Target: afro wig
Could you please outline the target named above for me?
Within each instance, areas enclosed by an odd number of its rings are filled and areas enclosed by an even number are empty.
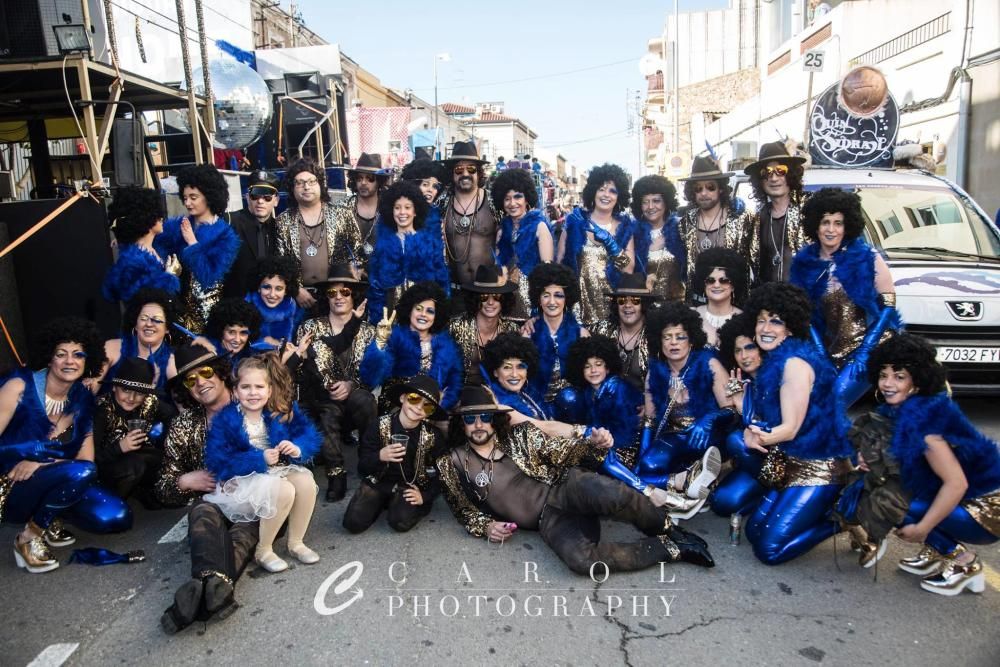
[[[133,186],[128,186],[118,190],[109,208],[109,216],[114,222],[115,237],[120,244],[125,245],[134,243],[147,234],[165,215],[165,209],[160,195],[155,190]]]
[[[839,188],[823,188],[812,194],[803,205],[801,210],[803,221],[803,230],[807,237],[818,243],[819,226],[824,214],[840,213],[843,217],[844,233],[842,245],[848,244],[860,235],[864,227],[864,222],[860,198],[856,193],[843,190]]]
[[[642,202],[643,198],[649,195],[661,195],[665,207],[664,220],[668,218],[672,212],[677,211],[678,204],[676,187],[665,177],[658,175],[647,175],[637,180],[631,192],[631,209],[634,217],[638,220],[643,220]]]
[[[597,358],[603,360],[607,369],[607,377],[620,374],[622,369],[622,361],[618,354],[617,342],[605,336],[596,335],[579,339],[570,346],[567,357],[566,370],[566,378],[570,383],[579,388],[587,387],[588,383],[584,376],[584,369],[590,358]]]
[[[51,362],[57,346],[63,343],[75,343],[81,346],[86,355],[83,377],[89,378],[99,376],[106,358],[103,338],[93,322],[78,317],[62,317],[49,321],[33,338],[31,359],[33,368],[37,370],[47,367]]]
[[[567,266],[553,262],[541,262],[531,272],[529,276],[529,299],[533,307],[539,307],[542,292],[550,285],[558,285],[564,289],[567,313],[576,304],[580,296],[578,280],[572,270]]]
[[[727,370],[734,370],[737,366],[735,358],[735,351],[736,339],[743,336],[753,340],[755,336],[755,329],[756,317],[747,312],[743,312],[733,316],[718,329],[719,348],[718,355],[720,360]]]
[[[300,268],[296,259],[292,256],[271,256],[259,259],[255,266],[253,291],[257,291],[264,280],[273,276],[280,277],[285,283],[287,296],[294,299],[298,295],[300,288]]]
[[[630,179],[627,173],[618,165],[606,163],[592,169],[587,177],[586,184],[582,193],[583,207],[589,211],[594,209],[597,191],[607,182],[613,182],[618,192],[617,199],[613,209],[614,216],[629,207],[630,199]]]
[[[647,319],[645,334],[650,355],[662,360],[662,334],[665,329],[675,326],[682,326],[694,351],[704,348],[707,344],[707,336],[702,327],[702,319],[696,311],[680,302],[668,302],[661,307],[652,310]]]
[[[483,362],[488,374],[493,377],[494,372],[501,367],[506,359],[518,359],[528,365],[528,377],[531,378],[538,369],[539,361],[538,351],[533,342],[528,338],[523,337],[518,333],[511,332],[499,335],[487,344],[483,351]]]
[[[418,230],[422,228],[430,207],[418,185],[411,181],[400,180],[387,188],[380,197],[378,205],[379,221],[395,232],[396,226],[393,213],[396,202],[402,199],[407,199],[413,204],[415,216],[413,222],[413,229]]]
[[[295,181],[297,176],[302,173],[312,174],[317,180],[320,190],[320,198],[323,203],[330,203],[330,195],[327,187],[327,183],[325,171],[311,159],[307,158],[300,158],[291,164],[286,173],[284,181],[284,186],[285,190],[288,195],[288,205],[292,208],[299,206],[294,194],[295,190]]]
[[[126,305],[123,317],[122,326],[123,333],[129,333],[137,324],[139,314],[143,307],[149,304],[159,305],[164,311],[168,336],[173,325],[177,321],[178,315],[177,304],[173,296],[163,290],[152,288],[143,288],[138,291]]]
[[[422,281],[415,284],[403,292],[396,307],[396,325],[409,328],[412,309],[418,304],[427,300],[432,300],[435,304],[435,317],[430,332],[435,334],[444,330],[448,324],[448,319],[445,312],[446,300],[447,298],[443,290],[437,283],[430,281]]]
[[[215,340],[221,340],[225,328],[236,325],[241,325],[249,329],[249,340],[254,341],[259,337],[262,319],[259,310],[248,302],[240,298],[226,298],[218,302],[211,310],[204,333],[208,337]]]
[[[504,211],[504,200],[510,191],[523,194],[527,201],[529,210],[538,207],[538,193],[531,173],[523,169],[506,169],[497,176],[492,185],[491,195],[496,211]]]
[[[872,351],[867,362],[867,372],[870,382],[877,388],[880,370],[887,365],[896,370],[904,369],[910,373],[918,395],[929,396],[938,394],[946,389],[947,373],[945,367],[937,361],[935,348],[923,338],[913,334],[899,333],[883,342]]]
[[[439,163],[429,158],[419,158],[409,163],[403,167],[400,177],[401,179],[411,181],[422,181],[429,178],[435,178],[439,183],[443,183],[446,176],[444,169]]]
[[[182,168],[177,174],[176,179],[179,194],[183,197],[185,188],[193,188],[198,190],[205,196],[208,208],[213,214],[217,216],[225,212],[228,204],[229,194],[228,187],[224,177],[214,165],[204,164]]]
[[[747,263],[741,255],[731,249],[714,247],[699,253],[696,259],[695,270],[693,280],[693,288],[703,294],[705,293],[705,282],[709,275],[717,268],[722,269],[731,282],[733,290],[733,303],[738,307],[746,300],[748,285],[748,268]]]
[[[784,282],[774,282],[761,285],[751,292],[744,309],[755,322],[761,312],[765,311],[782,319],[792,336],[805,340],[809,340],[812,304],[806,292],[800,287]]]

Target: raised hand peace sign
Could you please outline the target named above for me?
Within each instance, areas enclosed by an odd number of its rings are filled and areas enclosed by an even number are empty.
[[[390,336],[393,323],[396,317],[396,310],[392,311],[391,316],[388,308],[383,307],[383,316],[376,326],[376,342],[380,349],[384,347]]]

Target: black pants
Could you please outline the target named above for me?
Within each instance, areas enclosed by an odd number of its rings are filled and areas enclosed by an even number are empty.
[[[327,474],[332,475],[344,472],[343,444],[345,435],[356,429],[363,434],[376,417],[376,402],[372,394],[366,390],[355,387],[344,401],[336,401],[320,399],[307,404],[307,409],[320,426],[324,436],[321,452],[322,459],[327,467]]]
[[[221,572],[235,582],[253,557],[259,536],[259,525],[257,521],[234,523],[230,522],[217,506],[199,499],[191,508],[188,518],[188,538],[190,550],[192,578],[199,579],[209,573]]]
[[[668,552],[656,536],[666,531],[669,516],[666,508],[657,508],[643,495],[615,479],[574,467],[570,469],[563,481],[553,487],[549,492],[539,527],[541,537],[571,570],[579,574],[588,574],[593,563],[600,561],[606,564],[610,571],[630,571],[642,569],[668,559]],[[601,542],[601,516],[632,524],[648,536],[628,542]]]
[[[350,501],[343,517],[343,526],[350,532],[355,534],[365,531],[373,524],[384,509],[388,508],[387,520],[391,528],[399,532],[405,532],[415,527],[420,520],[430,512],[433,499],[425,495],[423,505],[413,505],[407,502],[402,495],[406,488],[403,484],[396,485],[382,484],[373,487],[367,480],[363,480]]]
[[[122,499],[127,499],[136,492],[142,490],[152,499],[154,485],[158,480],[163,457],[162,451],[154,447],[145,446],[137,450],[124,454],[108,461],[102,461],[98,466],[98,475],[102,484]]]

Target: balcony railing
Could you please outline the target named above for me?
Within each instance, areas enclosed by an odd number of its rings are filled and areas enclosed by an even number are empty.
[[[663,72],[658,72],[654,74],[646,77],[648,85],[648,93],[651,94],[655,92],[658,93],[662,93],[664,89]]]

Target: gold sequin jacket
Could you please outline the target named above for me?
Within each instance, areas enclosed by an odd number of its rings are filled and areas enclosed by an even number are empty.
[[[303,366],[303,372],[316,374],[323,388],[338,381],[350,381],[360,388],[370,389],[361,382],[359,368],[368,344],[375,338],[375,327],[369,323],[362,320],[351,345],[338,356],[323,337],[335,336],[328,316],[307,319],[299,326],[295,340],[301,340],[304,335],[311,333],[314,336],[309,348],[307,361]]]
[[[174,419],[169,429],[164,448],[164,456],[159,479],[155,486],[155,495],[159,501],[168,506],[182,506],[202,494],[198,492],[181,490],[176,483],[183,474],[204,469],[204,449],[207,431],[207,415],[204,407],[199,405],[184,412]]]

